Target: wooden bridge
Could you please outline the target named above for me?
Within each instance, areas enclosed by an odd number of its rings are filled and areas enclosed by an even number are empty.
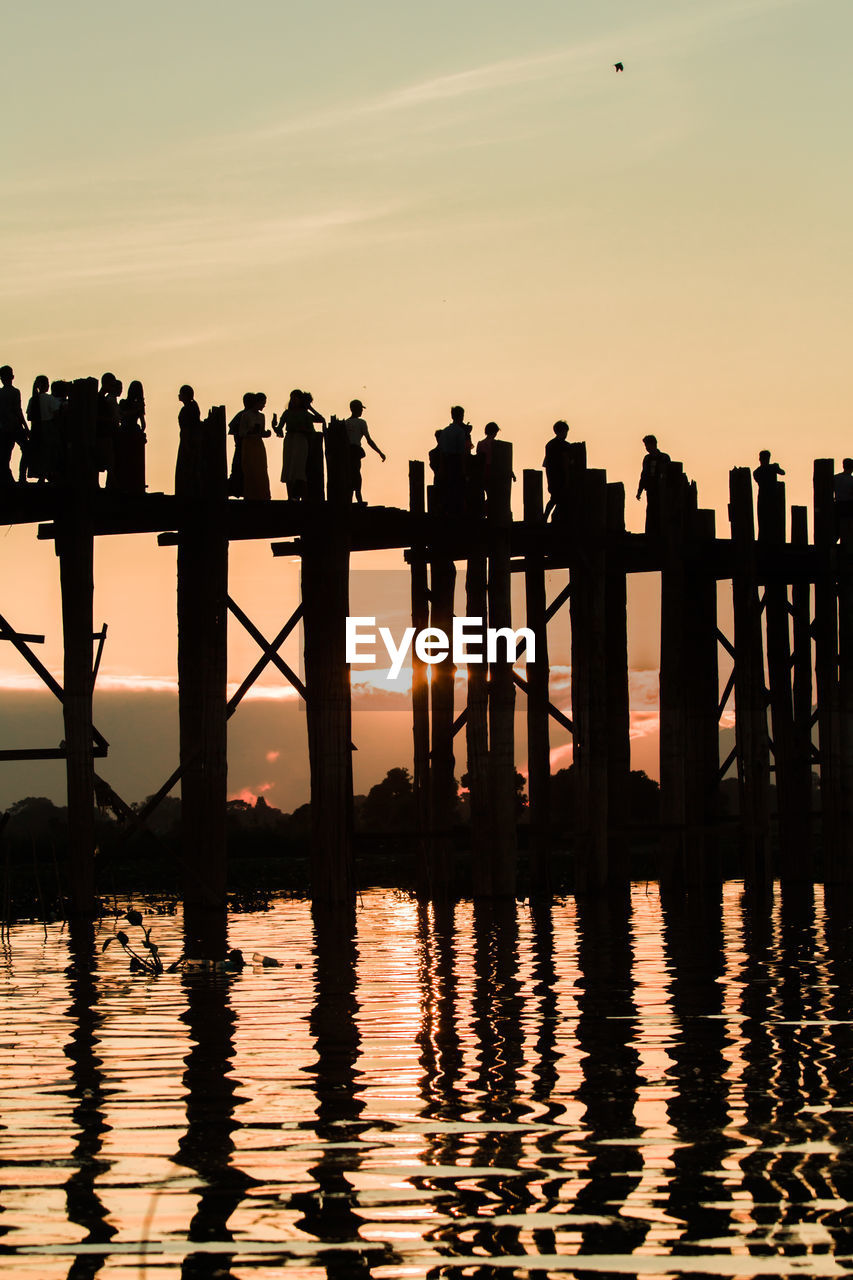
[[[524,574],[527,625],[536,636],[536,658],[522,679],[508,659],[469,668],[466,706],[455,715],[452,659],[427,667],[413,654],[412,702],[415,794],[423,849],[423,891],[439,899],[454,890],[450,853],[455,795],[454,740],[464,729],[469,778],[474,890],[477,895],[512,896],[516,890],[515,701],[520,691],[526,699],[531,878],[536,891],[550,889],[550,720],[572,732],[577,804],[574,844],[576,890],[589,895],[625,887],[629,874],[625,810],[630,766],[626,581],[630,573],[657,571],[661,577],[660,764],[662,827],[659,875],[669,886],[695,892],[719,876],[715,847],[719,781],[737,761],[744,878],[759,887],[773,877],[816,879],[810,839],[812,769],[820,770],[822,879],[845,883],[853,880],[853,560],[845,527],[838,545],[831,459],[814,462],[813,541],[805,507],[792,507],[788,532],[783,484],[755,530],[750,470],[730,472],[729,537],[716,537],[714,512],[701,509],[680,464],[668,463],[660,486],[660,527],[642,535],[625,532],[623,485],[586,466],[571,469],[560,521],[544,524],[541,471],[523,472],[523,520],[512,521],[512,445],[495,441],[483,511],[447,517],[419,462],[410,462],[408,509],[351,505],[348,446],[342,424],[333,424],[314,446],[325,450],[326,485],[302,503],[227,501],[225,410],[210,410],[184,492],[124,497],[98,488],[94,446],[97,382],[84,378],[73,385],[68,420],[71,468],[66,485],[18,487],[3,492],[3,523],[38,523],[38,537],[54,540],[59,561],[65,675],[61,687],[37,661],[27,641],[0,618],[0,636],[16,645],[63,703],[66,741],[57,750],[0,753],[0,759],[64,757],[67,766],[72,908],[90,914],[94,900],[93,833],[95,761],[108,746],[93,724],[93,539],[127,533],[156,532],[162,545],[176,545],[180,763],[152,803],[181,781],[187,953],[217,956],[225,947],[226,721],[269,662],[295,684],[306,701],[313,829],[311,879],[315,901],[339,904],[353,899],[351,713],[345,634],[351,552],[399,547],[411,570],[412,624],[451,630],[458,565],[465,573],[465,613],[500,628],[511,624],[511,574]],[[301,557],[302,603],[270,643],[228,597],[228,543],[240,539],[270,540],[274,554]],[[547,628],[563,609],[570,616],[572,687],[570,719],[550,701]],[[226,630],[229,610],[261,646],[262,657],[229,701],[226,690]],[[280,645],[300,622],[304,640],[304,684],[279,656]],[[720,761],[719,718],[733,693],[736,717],[735,748]],[[731,583],[734,631],[726,637],[717,625],[719,581]],[[779,866],[770,864],[770,774],[776,774]],[[545,572],[568,568],[570,585],[548,602]],[[114,798],[130,828],[147,817]],[[734,661],[721,692],[719,649]]]

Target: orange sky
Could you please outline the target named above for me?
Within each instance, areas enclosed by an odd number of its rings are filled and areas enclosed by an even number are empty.
[[[356,11],[339,0],[320,0],[309,9],[254,0],[236,7],[192,1],[119,7],[91,0],[85,16],[47,0],[6,15],[4,86],[15,116],[2,174],[5,243],[3,359],[26,394],[36,373],[65,378],[111,371],[146,384],[149,488],[169,491],[173,480],[178,385],[191,380],[203,407],[222,402],[233,412],[247,389],[264,389],[279,410],[292,386],[310,387],[322,411],[342,413],[355,394],[389,461],[365,460],[365,494],[372,502],[404,502],[408,458],[424,456],[451,403],[463,402],[476,434],[493,418],[514,446],[516,471],[540,464],[552,421],[565,416],[594,465],[627,484],[629,527],[641,527],[642,507],[633,500],[645,432],[655,431],[724,523],[728,470],[769,447],[787,470],[790,498],[808,503],[812,458],[850,453],[851,175],[844,159],[853,92],[837,56],[853,35],[849,0],[650,0],[603,0],[594,6],[545,0],[529,11],[501,0],[413,7],[369,0]],[[175,677],[174,552],[141,537],[106,541],[98,547],[96,615],[111,625],[102,673],[118,679]],[[46,632],[45,662],[59,664],[56,562],[30,530],[10,530],[1,539],[0,610],[18,627]],[[296,599],[292,572],[262,544],[232,548],[232,593],[268,635],[276,631]],[[654,663],[654,614],[636,622],[641,667]],[[231,676],[238,680],[254,657],[252,644],[235,638]],[[0,652],[0,681],[19,675],[18,661]],[[277,494],[280,444],[273,440],[269,465]],[[370,564],[399,568],[400,557],[385,553]]]

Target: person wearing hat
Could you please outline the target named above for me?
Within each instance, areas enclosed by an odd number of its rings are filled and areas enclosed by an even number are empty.
[[[351,415],[344,423],[350,448],[350,476],[351,494],[355,494],[357,504],[364,504],[362,489],[361,462],[365,455],[362,441],[365,441],[385,462],[386,456],[370,436],[367,424],[362,417],[364,406],[360,400],[355,399],[350,402]]]

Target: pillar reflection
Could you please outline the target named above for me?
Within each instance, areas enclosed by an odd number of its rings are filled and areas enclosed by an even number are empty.
[[[233,1238],[228,1222],[254,1181],[231,1161],[234,1150],[233,1132],[240,1126],[234,1111],[241,1099],[238,1092],[240,1086],[231,1073],[236,1018],[229,1001],[230,977],[206,973],[184,975],[183,982],[187,1005],[181,1019],[188,1025],[192,1044],[185,1061],[183,1081],[186,1093],[187,1126],[174,1161],[196,1171],[204,1183],[186,1235],[190,1242],[222,1242],[222,1252],[191,1252],[185,1257],[181,1273],[183,1280],[224,1280],[232,1275],[233,1256],[226,1246]]]
[[[95,944],[93,923],[83,916],[71,920],[69,947],[70,963],[66,971],[71,1002],[67,1012],[74,1028],[64,1051],[70,1061],[71,1095],[74,1101],[72,1116],[78,1135],[71,1157],[73,1170],[65,1184],[66,1210],[68,1220],[84,1228],[87,1233],[82,1243],[106,1245],[117,1233],[97,1192],[97,1178],[108,1170],[109,1162],[102,1157],[104,1135],[109,1129],[104,1113],[107,1095],[101,1061],[96,1052],[104,1017],[98,1009],[98,992],[95,977]],[[93,1280],[106,1261],[106,1253],[77,1255],[69,1268],[69,1280]]]
[[[621,1208],[642,1179],[643,1159],[640,1148],[641,1128],[635,1115],[640,1086],[639,1055],[634,1043],[637,1027],[637,1010],[633,997],[633,955],[628,907],[620,895],[601,899],[578,898],[578,1046],[584,1054],[578,1098],[585,1104],[584,1122],[590,1133],[585,1144],[590,1154],[585,1180],[574,1201],[573,1210],[593,1219],[582,1230],[582,1253],[632,1253],[646,1238],[649,1223],[621,1213]]]
[[[308,1171],[317,1187],[293,1195],[290,1206],[300,1214],[295,1224],[323,1245],[321,1256],[329,1280],[339,1280],[370,1275],[371,1263],[399,1261],[388,1245],[364,1251],[351,1247],[360,1240],[363,1221],[357,1210],[358,1194],[352,1179],[363,1161],[356,1144],[369,1123],[362,1117],[366,1104],[358,1087],[357,1066],[362,1038],[358,1027],[356,917],[350,906],[314,904],[313,915],[315,980],[315,1001],[309,1023],[318,1061],[307,1069],[316,1098],[315,1132],[321,1155]]]
[[[673,1064],[666,1076],[675,1089],[667,1104],[668,1119],[679,1141],[671,1156],[673,1169],[665,1203],[668,1214],[683,1226],[672,1251],[677,1255],[694,1253],[701,1239],[725,1236],[731,1223],[731,1195],[719,1175],[732,1143],[726,1132],[729,1121],[725,1022],[722,1017],[724,961],[722,905],[720,893],[707,885],[707,896],[673,896],[664,906],[664,945],[672,976],[670,987],[671,1007],[679,1031],[667,1049]]]

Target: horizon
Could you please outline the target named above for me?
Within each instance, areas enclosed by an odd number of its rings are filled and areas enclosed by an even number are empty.
[[[642,528],[643,506],[632,498],[647,432],[683,465],[724,530],[729,467],[750,465],[767,446],[785,469],[789,502],[811,505],[811,458],[850,454],[847,337],[853,327],[850,243],[853,178],[841,163],[853,98],[848,78],[829,69],[853,32],[853,9],[837,0],[711,0],[700,8],[653,0],[640,13],[626,0],[606,0],[594,8],[547,0],[524,17],[504,0],[419,12],[371,0],[356,13],[335,0],[304,10],[251,0],[239,11],[195,3],[121,8],[91,0],[86,24],[55,0],[7,15],[7,94],[18,104],[2,177],[8,260],[1,284],[10,316],[0,358],[13,367],[25,401],[35,374],[67,378],[110,371],[145,384],[149,491],[172,491],[177,442],[177,389],[189,380],[201,404],[238,408],[246,388],[263,388],[278,413],[291,386],[310,387],[323,413],[341,412],[356,395],[387,464],[370,453],[364,464],[365,496],[373,505],[405,501],[408,458],[425,456],[452,403],[462,403],[477,435],[491,418],[514,447],[514,468],[539,467],[553,421],[565,418],[594,466],[625,484],[628,529]],[[137,536],[97,540],[95,620],[110,623],[100,678],[154,684],[175,679],[174,552]],[[58,582],[53,547],[21,529],[5,530],[0,561],[0,609],[18,629],[46,634],[42,657],[53,672],[60,667]],[[275,634],[298,600],[296,575],[261,546],[231,545],[233,595],[266,635]],[[657,669],[655,587],[636,585],[632,669]],[[238,681],[257,657],[252,642],[234,629],[227,676]],[[14,684],[20,669],[9,647],[0,653],[0,688]],[[280,494],[278,447],[267,451],[273,492]],[[397,567],[400,559],[385,551],[370,555],[371,568]],[[296,636],[282,654],[296,665]]]

